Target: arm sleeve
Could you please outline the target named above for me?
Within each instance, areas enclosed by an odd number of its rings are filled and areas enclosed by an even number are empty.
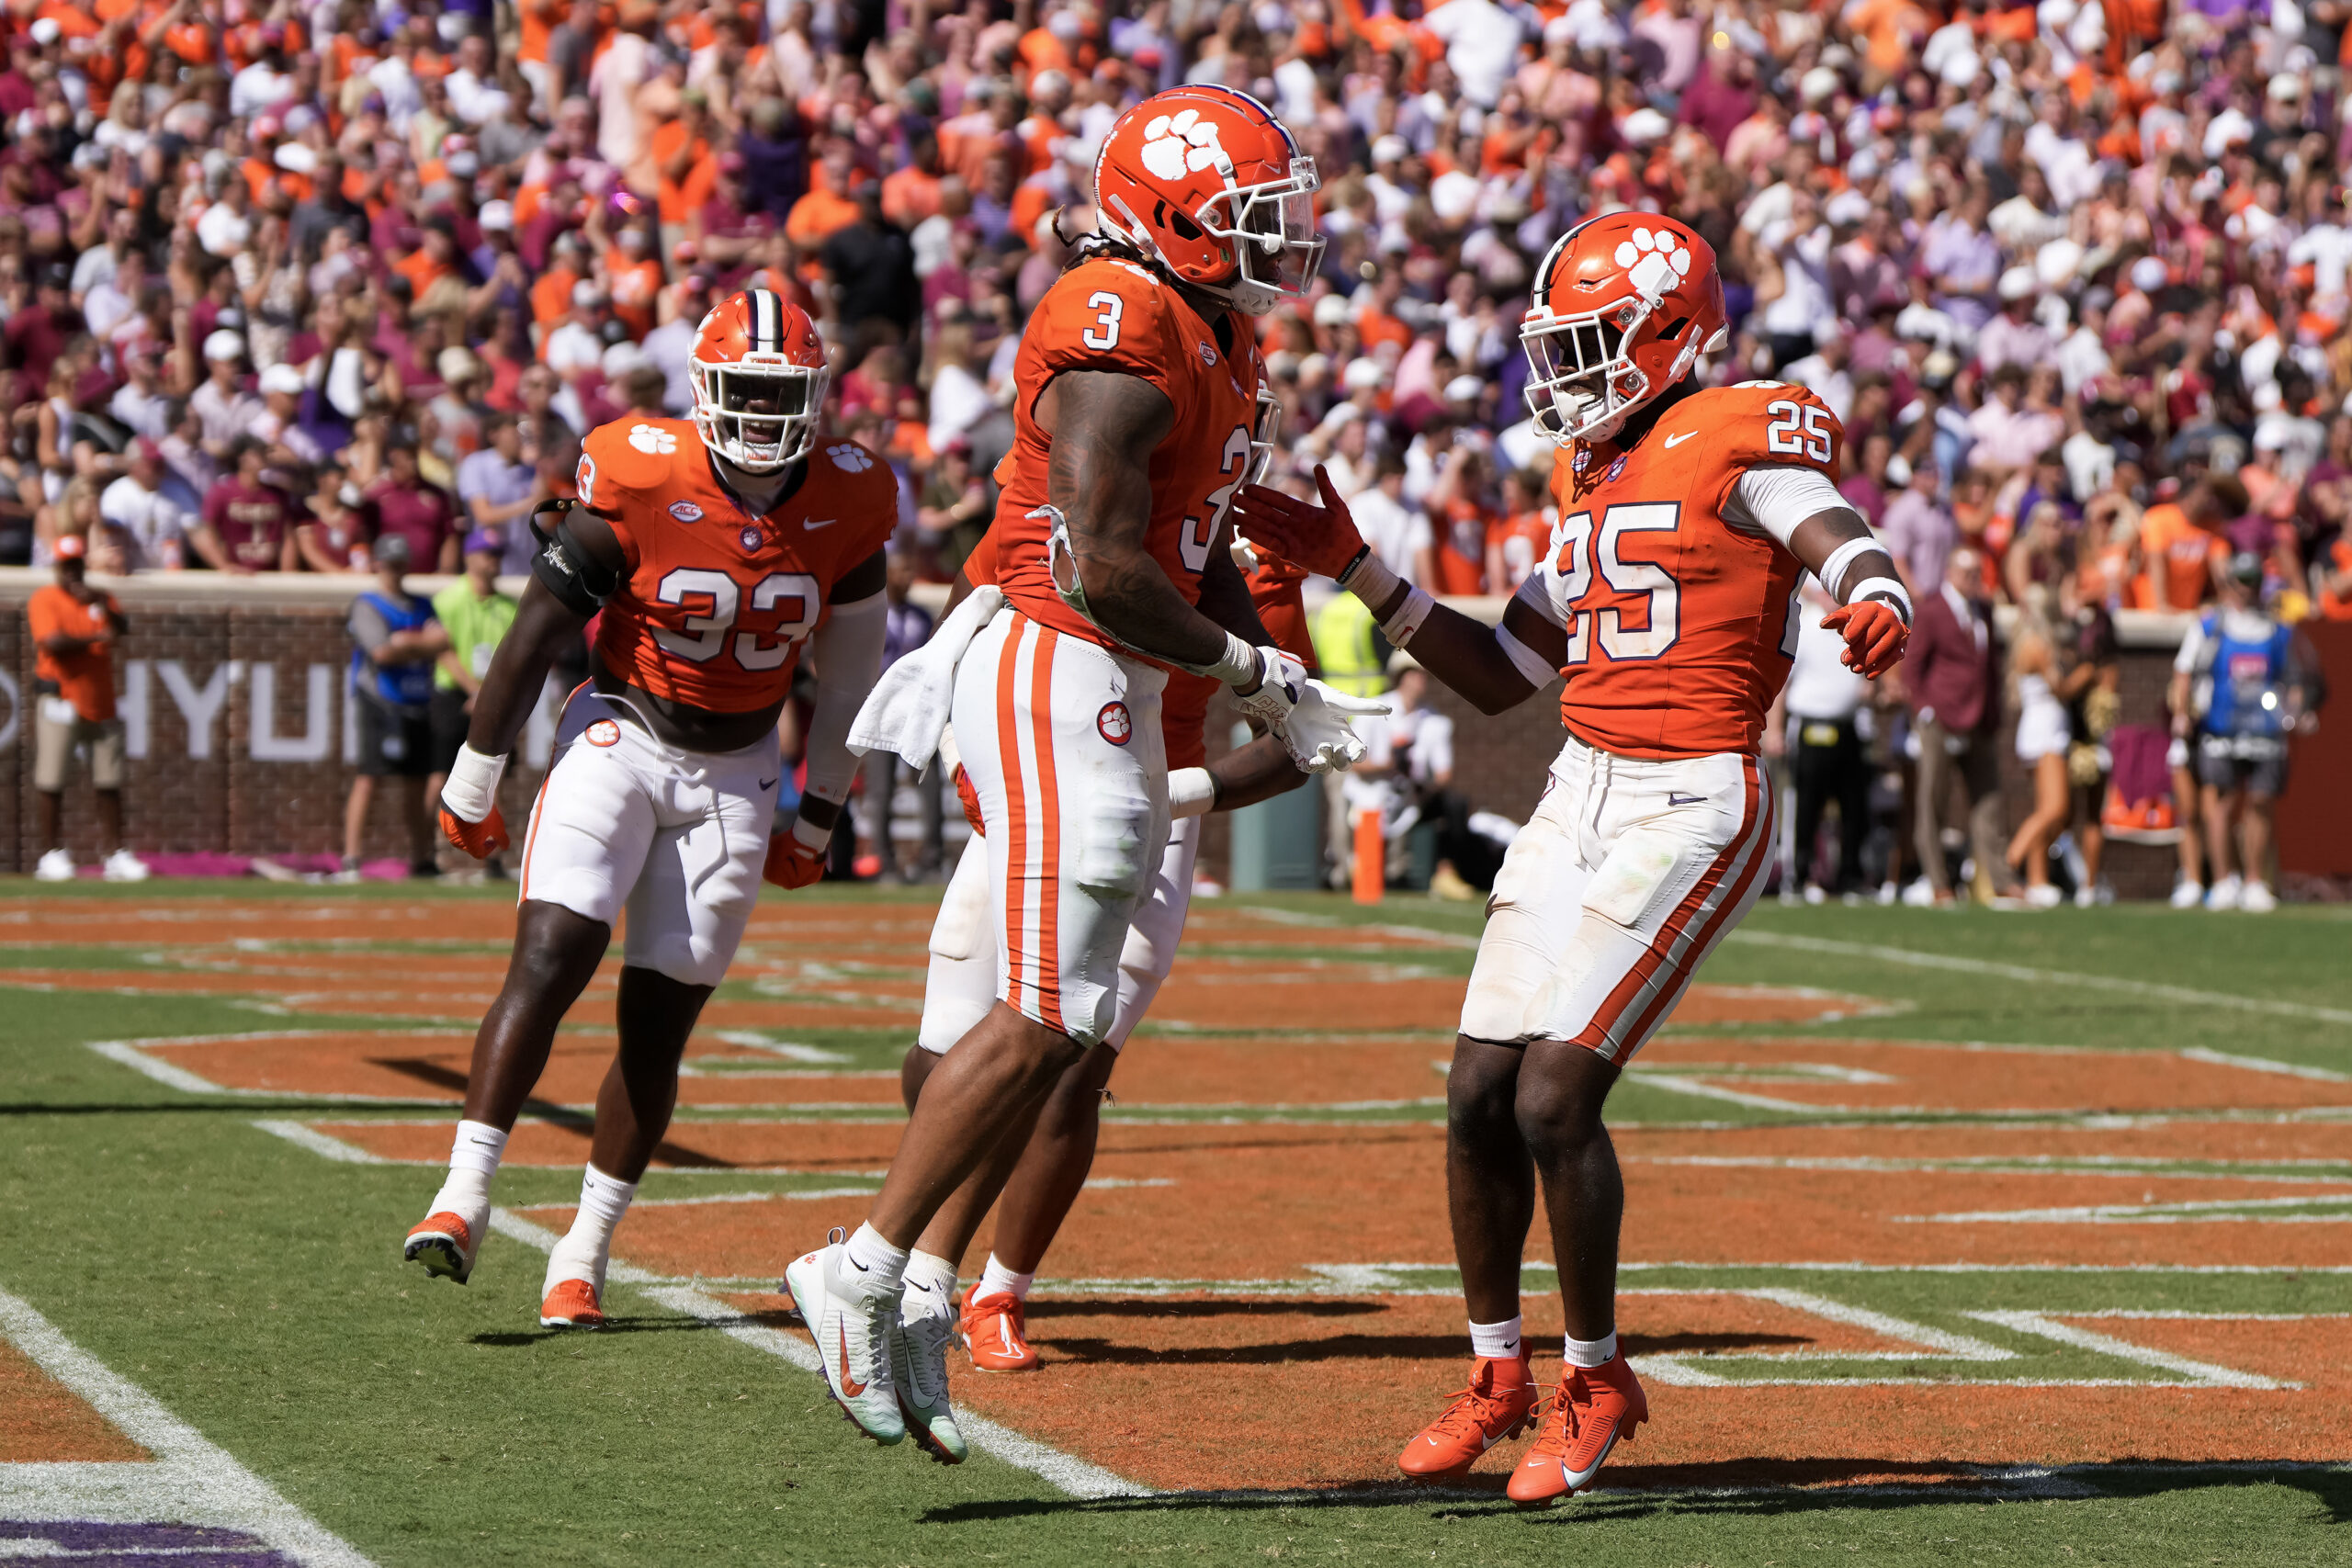
[[[2205,640],[2204,623],[2200,620],[2192,624],[2184,637],[2173,665],[2173,671],[2181,673],[2196,674],[2203,655]]]
[[[878,592],[852,604],[836,605],[810,639],[816,694],[806,747],[806,794],[837,803],[845,798],[861,758],[848,749],[848,736],[854,719],[880,676],[888,618],[886,597]]]
[[[1532,571],[1522,581],[1514,596],[1547,622],[1565,630],[1566,626],[1566,620],[1560,610],[1554,604],[1546,587],[1547,573],[1539,563],[1538,569]]]
[[[363,600],[353,606],[347,623],[350,635],[360,649],[371,654],[388,639],[390,633],[389,624],[374,605]]]
[[[1797,525],[1823,511],[1839,510],[1861,515],[1820,469],[1802,465],[1759,465],[1745,469],[1733,486],[1723,508],[1724,520],[1734,526],[1766,533],[1786,548]]]

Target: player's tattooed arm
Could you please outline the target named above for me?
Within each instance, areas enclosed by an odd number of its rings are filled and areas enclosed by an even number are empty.
[[[477,751],[501,757],[511,751],[538,699],[558,652],[568,643],[581,637],[588,617],[562,602],[535,575],[526,585],[512,628],[497,645],[475,701],[467,743]],[[574,506],[565,517],[574,543],[596,563],[617,574],[628,569],[620,545],[605,520],[582,507]]]
[[[1035,419],[1052,436],[1047,497],[1067,521],[1070,548],[1088,610],[1103,629],[1129,646],[1195,668],[1213,664],[1226,653],[1226,632],[1186,601],[1146,546],[1152,504],[1149,468],[1152,454],[1172,427],[1174,410],[1165,394],[1138,377],[1099,371],[1071,371],[1057,377],[1036,401]]]
[[[1221,530],[1218,537],[1213,540],[1208,562],[1203,570],[1198,612],[1219,626],[1254,646],[1270,646],[1274,640],[1263,625],[1243,573],[1232,558],[1230,533]]]

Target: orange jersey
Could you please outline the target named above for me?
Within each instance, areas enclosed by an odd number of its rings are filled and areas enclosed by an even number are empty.
[[[852,441],[820,441],[799,486],[762,518],[748,514],[720,482],[705,444],[688,420],[626,418],[597,428],[585,440],[576,475],[580,503],[611,525],[628,563],[624,580],[599,618],[595,650],[607,670],[655,696],[718,713],[752,712],[779,704],[789,692],[799,647],[824,619],[833,585],[884,547],[899,521],[895,476],[881,459]]]
[[[1197,603],[1201,573],[1214,551],[1230,544],[1226,513],[1248,467],[1259,376],[1258,349],[1248,321],[1234,321],[1230,354],[1173,288],[1139,265],[1097,257],[1069,269],[1050,288],[1029,321],[1016,360],[1015,437],[992,530],[999,539],[999,584],[1015,606],[1035,622],[1107,647],[1111,639],[1062,600],[1052,583],[1047,562],[1048,518],[1029,515],[1046,505],[1051,437],[1035,422],[1034,404],[1055,377],[1068,370],[1125,374],[1148,381],[1169,398],[1175,414],[1170,432],[1150,456],[1152,508],[1145,546],[1187,603]]]
[[[1788,675],[1796,635],[1792,599],[1803,568],[1790,550],[1764,532],[1727,522],[1722,512],[1742,473],[1753,467],[1804,465],[1837,480],[1844,437],[1838,420],[1810,390],[1779,382],[1751,382],[1694,393],[1666,411],[1631,451],[1607,442],[1580,443],[1554,468],[1554,491],[1561,513],[1548,561],[1521,592],[1568,634],[1562,719],[1568,731],[1598,749],[1649,760],[1755,751],[1768,709]]]

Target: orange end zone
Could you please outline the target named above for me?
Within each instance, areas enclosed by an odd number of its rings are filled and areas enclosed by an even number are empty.
[[[0,1340],[0,1463],[145,1461],[151,1457],[79,1397],[57,1382],[14,1347]]]

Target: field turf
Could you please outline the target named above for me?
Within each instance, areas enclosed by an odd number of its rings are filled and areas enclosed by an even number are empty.
[[[502,974],[512,905],[495,891],[0,885],[0,1557],[86,1551],[175,1563],[876,1563],[1315,1561],[1652,1563],[2352,1563],[2352,919],[2312,908],[2259,919],[2131,908],[2041,915],[1764,907],[1727,942],[1611,1105],[1629,1190],[1620,1325],[1657,1416],[1586,1497],[1532,1515],[1501,1499],[1512,1442],[1453,1490],[1395,1485],[1394,1455],[1466,1365],[1442,1202],[1442,1071],[1479,915],[1408,897],[1370,910],[1309,896],[1202,901],[1175,975],[1119,1070],[1101,1159],[1032,1305],[1042,1372],[988,1379],[953,1362],[981,1452],[956,1470],[856,1440],[827,1403],[776,1278],[789,1255],[860,1217],[901,1131],[895,1075],[920,1007],[927,897],[827,888],[769,900],[690,1049],[678,1123],[617,1238],[610,1331],[565,1337],[536,1326],[543,1248],[570,1221],[593,1090],[610,1051],[610,968],[569,1026],[498,1180],[502,1216],[466,1289],[400,1266],[396,1244],[437,1184],[475,1021]],[[1560,1321],[1540,1215],[1525,1283],[1539,1374],[1555,1375]]]

